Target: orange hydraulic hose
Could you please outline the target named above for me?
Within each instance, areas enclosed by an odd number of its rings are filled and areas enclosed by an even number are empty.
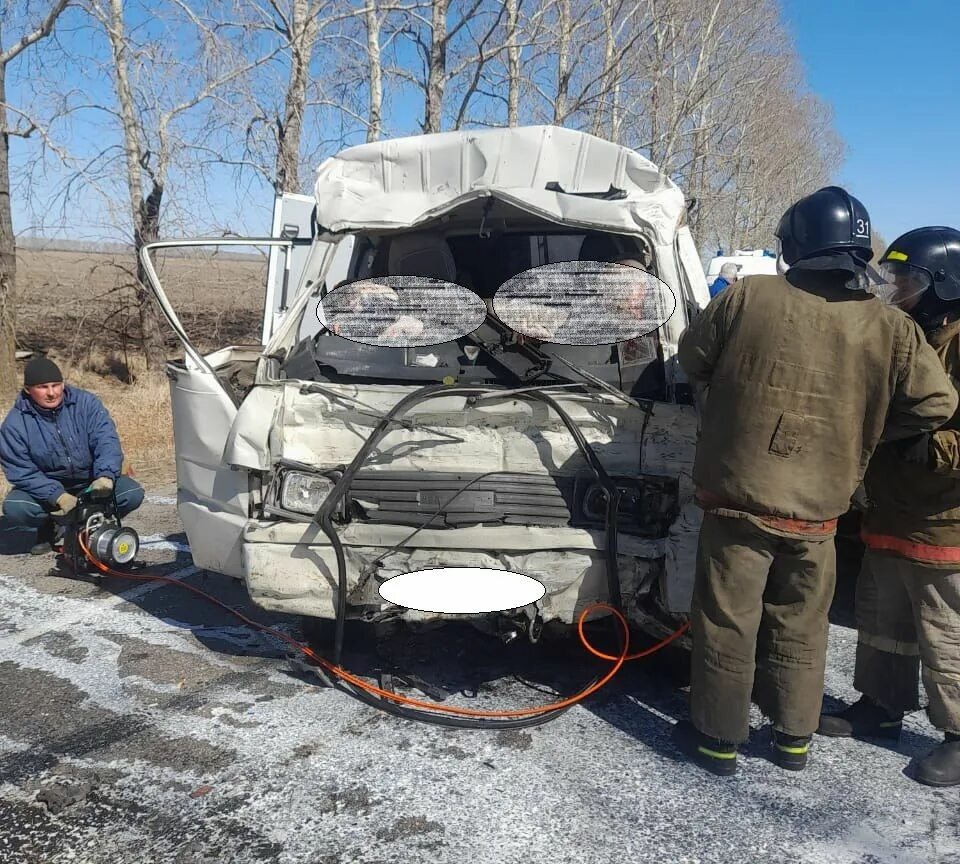
[[[89,562],[102,573],[124,579],[144,581],[155,581],[178,586],[190,591],[229,613],[256,630],[275,637],[299,651],[335,676],[369,693],[394,702],[423,709],[439,715],[447,714],[480,718],[517,718],[537,715],[569,707],[582,701],[609,683],[626,661],[649,656],[681,636],[689,627],[688,621],[667,637],[649,648],[634,654],[629,654],[629,627],[623,614],[610,604],[598,602],[585,607],[578,620],[578,635],[585,649],[598,658],[613,661],[614,665],[601,679],[570,697],[533,708],[495,711],[443,706],[388,691],[366,682],[347,670],[334,665],[305,645],[283,632],[254,621],[201,589],[182,581],[161,575],[133,574],[115,570],[96,558],[88,548],[81,533],[78,537],[80,546]],[[623,631],[624,641],[621,654],[616,656],[604,654],[590,644],[583,630],[587,615],[594,610],[607,608],[616,618]]]

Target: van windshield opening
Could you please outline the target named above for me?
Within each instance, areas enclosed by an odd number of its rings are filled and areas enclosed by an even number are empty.
[[[484,299],[489,311],[486,323],[474,334],[435,346],[411,348],[383,347],[358,343],[336,335],[320,324],[311,308],[305,314],[313,317],[311,333],[303,326],[300,341],[286,357],[281,368],[282,377],[335,383],[372,384],[420,384],[448,382],[517,385],[519,373],[530,373],[530,356],[537,343],[518,335],[495,317],[492,301],[497,290],[511,278],[534,267],[566,261],[636,258],[656,276],[656,264],[646,246],[637,238],[599,233],[530,231],[503,232],[481,237],[475,228],[468,233],[413,232],[390,235],[357,235],[346,281],[400,274],[432,276],[468,288]],[[548,352],[636,398],[665,399],[665,380],[660,343],[656,332],[614,345],[583,346],[543,343]],[[554,362],[546,375],[537,375],[537,383],[583,380],[567,365]]]

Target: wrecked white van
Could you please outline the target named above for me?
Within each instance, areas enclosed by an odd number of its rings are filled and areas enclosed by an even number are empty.
[[[532,576],[546,587],[542,598],[527,607],[472,618],[481,629],[511,627],[534,637],[545,622],[574,623],[586,604],[613,598],[636,625],[654,634],[668,633],[689,607],[698,521],[691,480],[697,425],[690,390],[676,361],[677,337],[709,298],[703,270],[686,222],[685,196],[650,161],[624,147],[572,130],[547,126],[418,136],[351,147],[319,166],[309,227],[275,232],[278,249],[308,244],[302,275],[264,309],[263,346],[227,346],[204,357],[191,345],[157,278],[150,254],[185,241],[153,244],[142,252],[148,277],[162,311],[184,343],[184,360],[170,363],[179,509],[196,566],[243,579],[253,601],[263,608],[332,621],[339,610],[348,620],[425,622],[444,616],[391,605],[380,596],[379,587],[392,576],[435,567],[474,567],[507,570]],[[423,276],[465,286],[487,301],[516,274],[554,262],[611,260],[633,257],[671,288],[678,301],[670,319],[649,335],[606,346],[541,345],[522,339],[491,314],[475,333],[428,348],[388,347],[350,342],[322,325],[322,299],[337,281],[393,276]]]

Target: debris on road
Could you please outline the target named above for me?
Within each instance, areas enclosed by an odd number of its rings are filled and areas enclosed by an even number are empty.
[[[36,794],[36,801],[45,805],[48,811],[53,814],[58,814],[67,808],[85,800],[93,790],[93,783],[85,781],[61,779],[43,788]]]

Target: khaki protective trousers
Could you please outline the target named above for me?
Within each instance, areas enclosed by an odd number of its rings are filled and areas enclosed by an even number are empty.
[[[747,519],[721,516],[706,512],[700,533],[692,615],[691,721],[703,734],[736,744],[748,739],[751,695],[779,732],[797,736],[811,735],[818,726],[822,702],[828,628],[828,612],[835,588],[836,564],[834,539],[801,540],[770,535]]]
[[[920,707],[918,689],[920,671],[929,702],[927,710],[931,723],[940,730],[960,734],[960,572],[935,568],[897,556],[875,552],[868,549],[865,554],[856,590],[856,614],[858,633],[854,687],[893,714],[915,710]]]

